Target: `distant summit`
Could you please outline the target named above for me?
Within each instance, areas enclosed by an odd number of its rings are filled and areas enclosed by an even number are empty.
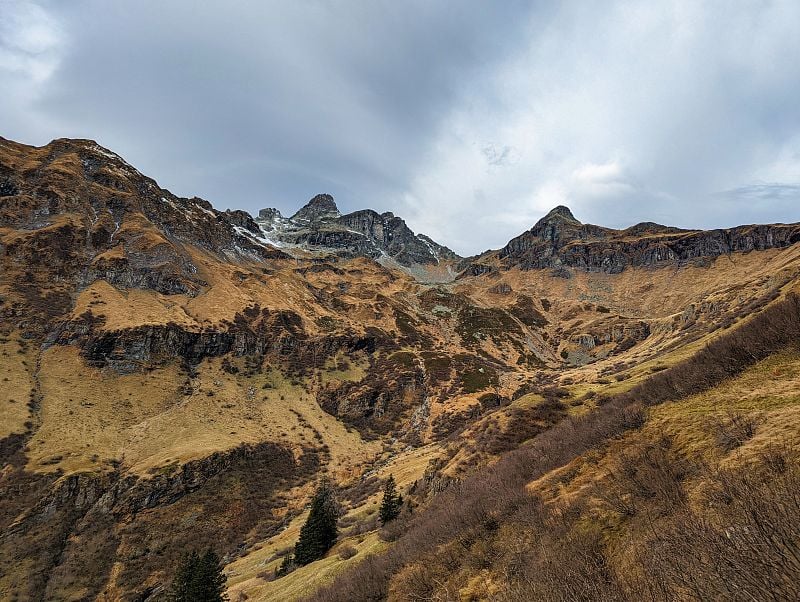
[[[785,247],[800,241],[800,225],[786,225],[741,226],[736,228],[705,231],[694,231],[665,226],[651,222],[643,222],[622,230],[581,223],[566,206],[557,206],[540,219],[530,230],[512,239],[496,254],[506,268],[536,269],[551,268],[566,278],[569,274],[567,267],[618,274],[630,266],[651,266],[670,263],[685,263],[703,258],[711,258],[731,253]],[[470,264],[470,274],[486,272],[484,257],[495,253],[489,251]]]
[[[545,215],[538,223],[548,222],[560,218],[572,221],[578,222],[569,208],[563,205],[559,205],[554,208]]]
[[[294,214],[291,219],[295,221],[312,223],[328,219],[328,220],[337,218],[341,215],[335,202],[333,197],[328,194],[318,194],[312,198],[309,202]]]
[[[406,268],[414,266],[446,266],[461,259],[455,253],[426,236],[415,234],[402,219],[389,212],[381,214],[369,209],[362,210],[342,215],[330,194],[319,194],[314,197],[290,218],[284,218],[276,208],[261,209],[256,220],[268,242],[283,248],[294,248],[308,252],[317,252],[349,257],[362,256],[385,262],[395,262]]]

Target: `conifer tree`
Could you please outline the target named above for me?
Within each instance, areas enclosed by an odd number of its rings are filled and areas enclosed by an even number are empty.
[[[196,550],[192,550],[192,552],[184,557],[173,580],[170,598],[173,602],[183,602],[191,599],[193,593],[194,581],[194,576],[196,568],[199,564],[199,556]]]
[[[210,547],[209,548],[201,555],[195,550],[185,556],[173,581],[170,599],[174,602],[224,602],[228,600],[226,593],[226,579],[223,573],[219,558]]]
[[[309,515],[301,530],[299,539],[295,546],[294,561],[297,565],[302,566],[320,558],[332,547],[336,540],[338,533],[337,525],[339,513],[339,507],[334,495],[333,488],[328,480],[323,479],[317,489],[313,498]]]
[[[397,493],[395,481],[393,475],[390,475],[384,487],[383,498],[379,512],[380,523],[383,525],[398,517],[402,508],[403,500],[401,495]]]
[[[297,565],[292,554],[287,552],[283,557],[283,559],[280,565],[276,570],[275,574],[276,578],[278,578],[286,575],[293,571],[297,568]]]

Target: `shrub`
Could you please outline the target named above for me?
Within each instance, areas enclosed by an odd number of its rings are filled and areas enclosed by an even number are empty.
[[[728,412],[726,416],[716,418],[713,423],[713,429],[717,443],[725,452],[729,452],[741,446],[754,436],[759,423],[761,422],[761,415],[747,414],[739,412]]]
[[[338,555],[341,560],[346,560],[351,558],[357,555],[357,549],[350,545],[342,545],[338,551]]]
[[[800,599],[800,540],[797,526],[800,522],[800,473],[795,457],[789,469],[777,474],[768,468],[764,475],[753,469],[734,472],[720,471],[710,476],[714,484],[713,498],[707,501],[719,510],[717,520],[711,520],[692,511],[681,512],[668,526],[655,532],[650,545],[644,546],[645,554],[641,561],[649,567],[649,590],[681,591],[698,600],[740,599],[781,601]]]

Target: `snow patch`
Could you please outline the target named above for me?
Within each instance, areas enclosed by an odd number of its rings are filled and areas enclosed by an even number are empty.
[[[418,240],[421,240],[427,247],[429,251],[439,265],[440,262],[440,258],[437,252],[431,243],[427,238],[417,235]]]

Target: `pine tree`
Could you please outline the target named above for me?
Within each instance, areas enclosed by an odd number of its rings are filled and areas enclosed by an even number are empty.
[[[323,479],[317,489],[313,498],[309,515],[301,530],[299,539],[295,546],[294,560],[296,564],[302,566],[320,558],[332,547],[336,540],[338,533],[337,524],[339,513],[339,508],[335,498],[333,489],[329,481]]]
[[[195,550],[184,557],[173,582],[170,599],[175,602],[224,602],[228,600],[226,593],[226,579],[223,573],[219,558],[209,547],[202,556]]]
[[[390,475],[384,487],[384,491],[383,498],[379,512],[380,523],[383,525],[398,517],[402,508],[403,500],[401,495],[397,493],[395,481],[393,475]]]
[[[194,586],[194,577],[197,565],[199,566],[200,559],[196,550],[192,550],[192,552],[184,557],[173,580],[170,599],[175,602],[184,602],[192,599]]]
[[[287,552],[283,557],[283,559],[280,565],[275,572],[275,577],[278,578],[286,575],[293,571],[297,568],[297,565],[292,554]]]

